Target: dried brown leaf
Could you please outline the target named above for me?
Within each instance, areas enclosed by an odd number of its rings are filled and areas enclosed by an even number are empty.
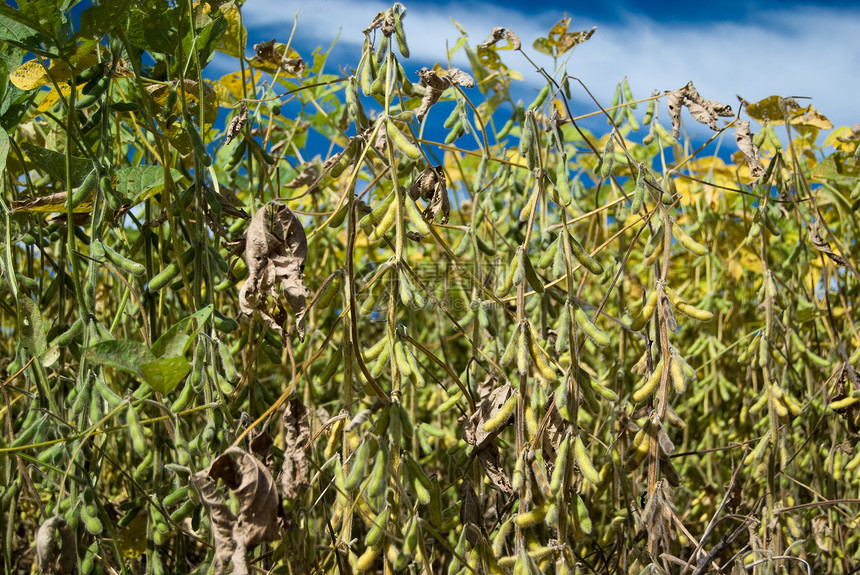
[[[511,45],[514,50],[521,50],[521,41],[517,34],[510,29],[506,29],[505,34]]]
[[[460,499],[460,520],[462,525],[468,529],[466,537],[470,544],[474,546],[479,541],[479,536],[484,529],[483,522],[483,512],[481,503],[470,481],[464,480],[457,491]],[[469,530],[469,526],[475,527]]]
[[[826,255],[836,264],[842,266],[849,267],[848,261],[843,257],[832,249],[828,241],[822,238],[819,232],[819,221],[815,220],[810,227],[809,235],[812,245],[819,251]]]
[[[450,81],[452,85],[458,85],[467,88],[473,88],[475,85],[475,81],[472,76],[458,68],[450,68],[446,73],[446,78]]]
[[[417,121],[421,122],[428,112],[431,107],[437,102],[447,88],[451,85],[449,80],[439,76],[435,71],[425,67],[417,72],[421,80],[421,84],[426,90],[422,100],[421,104],[415,113]]]
[[[307,254],[307,242],[303,227],[291,210],[276,200],[266,204],[256,212],[247,231],[245,258],[249,275],[239,294],[239,301],[242,312],[249,316],[256,311],[260,313],[266,323],[283,337],[287,314],[280,297],[281,288],[286,299],[296,316],[295,325],[299,338],[303,340],[305,331],[304,320],[306,299],[310,294],[304,283],[304,267]],[[274,310],[269,310],[268,297],[273,301]]]
[[[212,462],[208,468],[193,475],[192,482],[198,489],[204,502],[209,510],[215,542],[216,557],[214,571],[215,575],[228,574],[247,575],[249,569],[246,554],[248,549],[260,543],[279,539],[279,528],[277,515],[278,499],[271,473],[260,461],[239,448],[231,447]],[[226,498],[219,493],[218,484],[219,479],[234,493],[239,503],[238,516],[232,512]]]
[[[427,207],[424,211],[425,218],[429,221],[433,221],[440,212],[442,216],[441,223],[447,223],[450,213],[450,203],[448,198],[447,183],[444,171],[441,165],[426,168],[414,181],[409,189],[409,193],[413,200],[423,199],[429,202]]]
[[[287,498],[294,498],[298,496],[299,489],[308,485],[309,469],[306,453],[309,444],[310,432],[307,409],[299,399],[295,398],[288,402],[283,416],[285,441],[283,466],[281,471],[280,480],[283,496]]]
[[[480,449],[489,443],[504,429],[504,425],[493,431],[484,431],[484,423],[496,415],[512,393],[512,388],[510,384],[505,384],[492,391],[487,397],[483,398],[477,409],[468,419],[463,422],[463,436],[466,441]]]
[[[247,122],[248,112],[246,104],[242,101],[239,113],[233,117],[226,130],[225,140],[224,144],[227,145],[239,134]]]
[[[301,167],[301,171],[285,186],[288,188],[297,188],[303,186],[309,186],[317,180],[320,174],[320,157],[316,155],[316,157],[303,164]]]
[[[509,495],[513,495],[513,489],[510,481],[501,464],[498,447],[493,443],[489,443],[477,451],[476,457],[486,474],[493,484],[502,492]]]
[[[494,27],[491,32],[491,37],[486,41],[478,45],[478,48],[488,48],[494,45],[506,37],[506,32],[505,28],[501,27]]]
[[[667,97],[667,103],[673,128],[673,135],[676,139],[680,137],[680,111],[683,106],[687,106],[692,116],[697,122],[707,125],[713,130],[718,130],[717,121],[719,117],[730,117],[734,115],[730,106],[716,101],[703,98],[698,92],[691,81],[681,89],[668,92]]]
[[[760,161],[758,149],[754,146],[752,135],[750,131],[750,121],[739,121],[736,125],[735,134],[736,142],[738,147],[744,155],[749,166],[751,175],[756,179],[764,174],[764,169]]]
[[[65,520],[57,515],[46,520],[40,527],[36,536],[36,553],[41,574],[64,575],[70,575],[75,572],[76,560],[75,539]],[[55,532],[59,532],[60,547],[57,544],[57,538]]]

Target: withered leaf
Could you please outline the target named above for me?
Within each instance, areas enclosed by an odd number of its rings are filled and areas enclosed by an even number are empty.
[[[493,443],[488,443],[482,448],[478,450],[476,456],[478,461],[486,474],[495,486],[504,493],[509,495],[513,494],[513,489],[510,480],[506,474],[501,464],[498,447]]]
[[[209,510],[212,523],[216,554],[214,573],[220,575],[230,573],[246,575],[249,569],[246,555],[247,549],[262,542],[278,540],[279,530],[277,514],[278,500],[273,479],[268,469],[253,456],[238,448],[231,447],[213,461],[207,469],[192,475],[191,481],[198,489],[204,502]],[[226,498],[219,494],[218,483],[219,478],[234,493],[239,502],[238,516],[232,512]]]
[[[493,431],[484,431],[484,423],[495,416],[512,394],[511,384],[506,384],[497,388],[481,401],[477,409],[468,419],[463,422],[463,436],[466,441],[480,449],[489,443],[504,429],[503,425]]]
[[[450,87],[450,81],[445,78],[441,77],[434,71],[425,67],[417,72],[421,80],[421,85],[426,88],[425,95],[423,96],[421,104],[415,113],[417,121],[421,122],[428,112],[431,107],[438,101],[446,89]]]
[[[280,43],[276,43],[275,39],[254,45],[256,58],[260,62],[276,66],[293,75],[301,77],[304,70],[304,63],[301,57],[287,57],[292,54],[295,54],[295,51]]]
[[[229,144],[241,131],[247,122],[248,112],[246,104],[242,101],[239,113],[234,116],[227,128],[225,138],[225,145]]]
[[[413,182],[409,189],[409,194],[413,200],[423,199],[430,202],[424,212],[425,218],[432,222],[440,212],[442,216],[441,223],[447,223],[450,213],[450,203],[448,198],[447,183],[443,167],[439,165],[425,168],[422,172]]]
[[[303,226],[290,209],[274,200],[261,207],[254,216],[246,233],[246,243],[245,260],[250,274],[239,292],[239,301],[242,312],[249,316],[256,311],[260,313],[266,323],[283,337],[285,333],[283,328],[287,320],[286,310],[280,300],[280,286],[286,299],[296,316],[295,325],[299,338],[303,340],[305,332],[306,299],[310,294],[304,283],[304,266],[307,255],[307,242]],[[272,300],[275,310],[269,310],[268,298]]]
[[[288,188],[297,188],[303,186],[309,186],[315,182],[319,176],[320,172],[320,159],[318,155],[316,157],[302,165],[301,170],[286,186]]]
[[[460,499],[460,520],[464,528],[468,529],[466,537],[470,544],[474,546],[477,542],[481,533],[484,529],[483,522],[483,512],[481,504],[470,481],[464,480],[461,484],[458,490],[458,495]]]
[[[751,175],[756,179],[764,174],[764,169],[760,161],[758,150],[754,144],[750,128],[750,121],[739,121],[736,125],[735,134],[736,142],[738,147],[744,155],[749,166]]]
[[[285,441],[283,466],[281,471],[280,480],[283,496],[287,498],[294,498],[298,496],[299,489],[308,485],[309,468],[306,453],[309,444],[310,432],[306,407],[298,398],[294,398],[288,402],[283,416]]]
[[[505,33],[511,45],[514,50],[521,50],[521,41],[517,34],[508,28]]]
[[[475,85],[475,81],[472,76],[458,68],[450,68],[446,73],[446,78],[454,85],[458,85],[467,88],[473,88]]]
[[[696,121],[709,126],[713,130],[718,130],[717,121],[719,117],[730,117],[734,115],[730,106],[716,101],[703,98],[698,92],[691,81],[681,89],[672,91],[667,94],[667,103],[673,127],[673,137],[680,138],[680,111],[682,106],[687,106],[692,116]]]
[[[816,220],[811,224],[809,233],[810,241],[816,249],[826,255],[836,264],[842,266],[849,267],[848,261],[843,257],[832,249],[828,241],[821,237],[819,230],[819,221]]]
[[[478,45],[478,48],[488,48],[494,45],[498,42],[506,37],[506,32],[505,28],[501,27],[494,27],[491,32],[491,37],[486,41]]]
[[[70,575],[75,572],[76,562],[75,538],[64,518],[57,516],[52,516],[41,525],[36,536],[36,553],[41,574]],[[60,545],[58,548],[55,531],[59,532]]]

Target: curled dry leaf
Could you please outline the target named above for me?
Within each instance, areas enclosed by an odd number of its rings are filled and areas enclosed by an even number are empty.
[[[248,549],[260,543],[279,539],[279,530],[277,514],[278,500],[273,479],[268,469],[253,456],[238,448],[231,447],[213,461],[208,468],[193,475],[191,481],[197,488],[210,513],[216,552],[214,571],[215,575],[224,575],[231,573],[238,575],[246,575],[249,571],[246,554]],[[219,478],[234,494],[239,502],[238,516],[231,511],[228,501],[219,493],[218,484]]]
[[[755,179],[763,175],[765,171],[760,161],[758,150],[754,144],[750,128],[750,121],[739,121],[736,125],[735,136],[737,145],[745,157],[749,166],[751,174]]]
[[[422,172],[413,182],[409,189],[409,194],[413,200],[423,199],[429,202],[427,207],[424,211],[424,217],[430,221],[434,220],[438,214],[442,214],[441,223],[447,223],[450,213],[450,203],[448,198],[447,183],[443,167],[439,165],[425,168]]]
[[[482,399],[477,409],[468,419],[463,422],[463,435],[466,442],[480,449],[492,441],[506,426],[502,425],[491,431],[484,430],[484,423],[494,417],[501,409],[512,393],[511,384],[505,384],[492,391],[489,395]]]
[[[284,326],[287,320],[287,312],[280,300],[279,285],[283,288],[286,299],[296,316],[295,324],[298,335],[303,340],[305,332],[306,299],[310,294],[304,283],[304,267],[307,254],[307,241],[303,227],[291,210],[276,200],[266,204],[255,213],[247,231],[245,257],[249,275],[238,294],[241,311],[249,316],[256,311],[260,313],[266,323],[283,337],[285,333]],[[268,299],[276,309],[270,311]]]
[[[229,144],[241,131],[247,122],[248,112],[246,104],[242,101],[239,113],[234,116],[227,128],[225,138],[225,145]]]
[[[291,56],[296,53],[283,44],[278,43],[274,39],[254,45],[255,54],[259,61],[279,67],[284,71],[295,76],[301,77],[304,70],[304,63],[302,58]]]
[[[458,85],[467,88],[473,88],[475,85],[475,81],[472,76],[458,68],[450,68],[446,73],[446,77],[452,85]]]
[[[506,29],[502,27],[494,27],[491,32],[491,37],[486,41],[478,45],[478,48],[488,48],[494,45],[500,41],[505,38]]]
[[[672,91],[667,94],[667,103],[673,127],[673,135],[676,139],[680,137],[680,111],[683,106],[687,106],[693,118],[700,123],[707,125],[713,130],[718,130],[717,121],[719,117],[730,117],[734,115],[730,106],[716,101],[703,98],[698,92],[691,81],[681,89]]]
[[[480,534],[485,530],[483,523],[483,512],[481,503],[471,483],[468,479],[464,479],[458,490],[458,495],[460,499],[460,520],[464,528],[468,529],[466,537],[470,544],[474,546],[478,542]]]
[[[505,33],[511,45],[514,50],[521,50],[521,41],[517,34],[508,28]]]
[[[41,574],[70,575],[75,572],[76,560],[75,539],[65,520],[57,515],[46,520],[40,527],[36,536],[36,553]],[[60,545],[58,548],[56,532],[59,532]]]
[[[476,457],[488,477],[499,490],[508,495],[513,495],[513,489],[509,478],[502,467],[498,447],[493,443],[488,443],[484,447],[477,451]]]
[[[819,230],[819,221],[815,220],[810,227],[809,235],[812,245],[819,251],[826,255],[836,264],[842,266],[849,267],[848,261],[843,257],[832,249],[828,241],[821,237]]]
[[[303,186],[310,186],[317,180],[320,174],[320,157],[318,155],[301,166],[301,171],[285,186],[288,188],[297,188]]]
[[[422,121],[433,105],[437,102],[444,92],[451,84],[447,78],[440,77],[435,71],[425,67],[417,72],[421,80],[421,84],[426,90],[422,100],[421,104],[415,113],[418,121]]]
[[[283,496],[287,498],[294,498],[298,496],[298,489],[308,485],[309,468],[306,453],[309,444],[310,432],[306,407],[299,399],[294,398],[288,402],[283,416],[285,441],[284,454],[284,460],[280,477]]]

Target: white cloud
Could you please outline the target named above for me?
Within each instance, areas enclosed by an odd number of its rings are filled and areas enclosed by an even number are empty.
[[[803,7],[756,12],[754,20],[713,23],[662,23],[631,13],[607,24],[573,15],[573,29],[599,28],[590,41],[577,48],[568,65],[568,73],[579,77],[603,103],[610,99],[616,83],[626,74],[637,98],[647,96],[653,90],[677,89],[691,79],[704,96],[737,106],[736,94],[754,102],[771,94],[812,97],[812,103],[837,125],[860,122],[854,101],[860,90],[860,48],[855,39],[860,28],[860,10]],[[410,1],[405,25],[414,67],[446,60],[446,41],[452,46],[460,34],[451,22],[452,17],[468,31],[472,45],[482,42],[493,26],[511,27],[521,38],[527,48],[563,14],[532,9],[527,13],[482,2],[438,4],[425,1]],[[279,40],[285,40],[299,9],[295,45],[329,45],[339,30],[338,51],[346,62],[357,62],[363,37],[362,31],[377,13],[391,6],[390,1],[318,0],[297,3],[274,0],[249,0],[243,7],[244,22],[253,35],[255,30],[271,35],[276,27]],[[505,52],[504,61],[537,83],[540,77],[528,73],[529,63],[518,53]],[[552,70],[552,59],[527,49],[530,56],[540,65]],[[466,65],[463,53],[455,58],[454,65]],[[575,99],[583,103],[586,96],[580,91]]]

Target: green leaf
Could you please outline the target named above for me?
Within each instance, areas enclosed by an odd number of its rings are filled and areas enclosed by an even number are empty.
[[[214,305],[210,304],[197,312],[179,321],[160,337],[152,346],[151,350],[154,356],[160,358],[171,358],[183,356],[212,313]]]
[[[117,25],[123,22],[125,14],[129,9],[133,0],[102,0],[98,6],[94,6],[87,9],[81,14],[80,21],[80,27],[82,35],[93,37],[100,37],[111,30]]]
[[[19,144],[31,161],[36,166],[58,182],[65,182],[66,178],[66,156],[67,155],[25,142]],[[83,180],[94,168],[93,161],[72,155],[72,186],[78,186]]]
[[[128,203],[133,205],[161,191],[164,186],[164,167],[160,166],[145,165],[135,167],[116,170],[115,175],[116,192],[123,197]],[[178,170],[171,169],[170,173],[174,181],[180,179],[182,175]]]
[[[6,163],[9,149],[9,140],[8,135],[4,129],[0,126],[0,172],[4,172],[6,167]]]
[[[158,392],[164,394],[168,393],[174,389],[190,371],[190,363],[183,357],[174,357],[165,359],[159,359],[140,365],[140,371],[145,382]]]
[[[148,0],[141,2],[135,2],[129,11],[126,23],[126,34],[129,40],[138,47],[155,53],[168,54],[173,54],[179,42],[179,25],[181,13],[180,9],[176,7],[170,8],[160,0]]]
[[[28,353],[33,357],[37,357],[44,353],[47,348],[46,330],[39,309],[34,301],[28,297],[22,295],[18,300],[18,330],[24,346]]]
[[[145,379],[140,366],[156,360],[156,358],[144,343],[130,340],[114,340],[102,342],[88,348],[84,353],[84,357],[94,363],[123,371],[134,375],[141,379]]]
[[[813,170],[813,179],[820,181],[826,181],[832,184],[845,186],[849,189],[853,187],[860,178],[860,163],[853,156],[837,151],[832,154],[817,164]]]

